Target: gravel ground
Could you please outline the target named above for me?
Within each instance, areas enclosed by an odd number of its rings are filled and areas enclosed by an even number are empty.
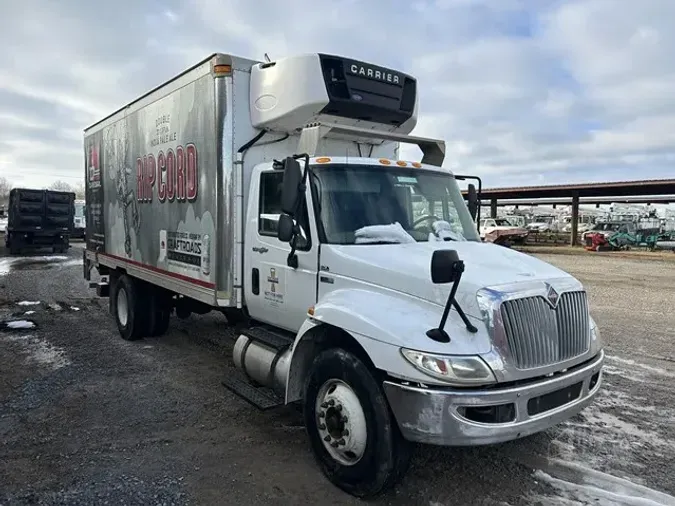
[[[81,274],[81,248],[76,246],[64,257],[8,259],[0,249],[0,321],[26,319],[35,328],[0,331],[0,505],[47,504],[87,505],[102,504],[152,505],[217,504],[360,504],[327,483],[312,460],[299,413],[290,409],[261,413],[223,388],[219,379],[231,369],[231,333],[223,316],[213,315],[173,321],[168,335],[129,344],[119,338],[105,301],[94,298]],[[675,345],[671,339],[675,321],[675,273],[671,263],[589,256],[546,255],[542,258],[578,276],[589,290],[593,315],[599,323],[608,355],[604,388],[596,403],[573,420],[548,432],[508,444],[474,449],[445,449],[420,446],[406,480],[397,489],[374,503],[394,505],[648,504],[635,499],[651,500],[651,504],[675,504],[675,487],[675,405]],[[23,300],[40,304],[19,305]]]

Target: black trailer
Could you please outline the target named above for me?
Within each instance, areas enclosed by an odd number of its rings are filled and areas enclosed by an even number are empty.
[[[11,254],[18,254],[24,249],[51,248],[53,252],[64,253],[69,247],[69,240],[73,231],[75,194],[70,192],[16,188],[11,190],[9,201],[7,231],[5,235],[6,245]]]

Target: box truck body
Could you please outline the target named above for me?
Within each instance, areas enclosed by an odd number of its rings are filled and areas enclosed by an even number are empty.
[[[252,167],[296,151],[300,133],[272,134],[246,156],[242,163],[237,162],[237,152],[260,133],[252,124],[249,105],[251,67],[258,62],[226,55],[213,55],[168,83],[156,89],[86,130],[84,144],[87,163],[87,249],[96,252],[111,266],[122,266],[153,282],[204,303],[222,307],[241,307],[243,218]],[[318,148],[321,152],[356,157],[360,154],[354,142],[336,139],[323,139]],[[372,157],[396,158],[398,143],[387,142],[368,149]],[[227,79],[218,79],[214,68],[220,65],[230,68]],[[313,114],[301,111],[302,118],[311,121]]]

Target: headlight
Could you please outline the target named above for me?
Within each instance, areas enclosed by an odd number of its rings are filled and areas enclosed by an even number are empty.
[[[589,317],[590,339],[590,345],[591,349],[595,350],[599,350],[602,346],[599,328],[593,318]]]
[[[403,357],[419,370],[425,374],[452,384],[460,385],[494,383],[496,380],[492,372],[485,362],[480,357],[474,356],[454,356],[430,354],[418,351],[402,348],[401,351]]]

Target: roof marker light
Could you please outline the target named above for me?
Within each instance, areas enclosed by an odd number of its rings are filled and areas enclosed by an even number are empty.
[[[381,158],[380,160],[379,158],[379,163],[383,164],[384,165],[390,165],[391,163],[391,161],[387,159]]]
[[[327,163],[331,162],[331,158],[329,157],[320,157],[315,160],[316,163]]]

